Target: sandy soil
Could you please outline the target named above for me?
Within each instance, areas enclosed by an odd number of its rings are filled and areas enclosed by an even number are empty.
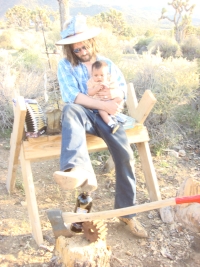
[[[50,223],[46,214],[46,209],[58,208],[64,211],[73,211],[76,197],[80,190],[66,192],[60,189],[55,183],[52,177],[53,172],[59,169],[59,160],[53,160],[32,164],[36,192],[44,238],[44,243],[42,247],[38,247],[32,237],[29,222],[20,166],[17,171],[16,190],[12,195],[9,195],[5,187],[8,165],[9,149],[9,138],[0,139],[0,140],[0,248],[0,266],[5,267],[16,267],[20,266],[33,267],[58,267],[62,266],[55,254],[55,240]],[[108,228],[107,243],[111,248],[112,252],[112,267],[200,267],[200,234],[191,232],[183,227],[180,223],[176,222],[169,224],[163,223],[157,210],[153,210],[141,213],[137,216],[149,233],[148,239],[138,239],[131,235],[128,228],[116,218],[107,220]],[[181,158],[176,158],[167,154],[159,157],[154,157],[153,160],[157,175],[161,193],[163,199],[175,197],[178,188],[185,178],[190,177],[200,180],[200,156],[198,142],[200,140],[192,141],[188,140],[187,142],[179,145],[186,151],[186,156]],[[107,155],[100,155],[96,154],[91,156],[92,160],[97,176],[99,187],[93,195],[93,211],[99,211],[113,209],[115,179],[113,174],[105,172],[104,165]],[[139,159],[136,159],[137,188],[137,200],[138,204],[149,202],[149,198]]]

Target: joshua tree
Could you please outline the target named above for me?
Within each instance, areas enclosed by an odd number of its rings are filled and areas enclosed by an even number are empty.
[[[60,20],[61,30],[63,29],[63,25],[65,21],[69,18],[69,0],[57,0],[59,4],[59,6]]]
[[[172,0],[172,2],[167,4],[173,7],[175,12],[172,18],[168,17],[170,16],[165,15],[167,11],[164,7],[161,12],[161,16],[159,19],[159,20],[164,19],[166,19],[174,23],[175,37],[176,41],[179,43],[184,39],[188,26],[190,26],[192,18],[193,11],[195,7],[195,5],[190,5],[189,0]]]

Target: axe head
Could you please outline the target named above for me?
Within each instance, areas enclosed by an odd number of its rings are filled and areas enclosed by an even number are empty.
[[[54,210],[49,210],[47,211],[47,215],[52,227],[55,238],[57,238],[62,235],[62,236],[67,237],[72,237],[73,235],[71,231],[70,230],[70,224],[69,226],[65,225],[63,219],[62,215],[62,211],[58,209],[52,209]]]

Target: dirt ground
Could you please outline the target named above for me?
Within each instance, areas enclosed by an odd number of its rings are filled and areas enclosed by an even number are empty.
[[[55,255],[55,240],[50,223],[46,214],[47,209],[58,208],[64,211],[73,211],[75,203],[75,199],[79,191],[66,192],[60,189],[55,183],[52,177],[53,172],[59,169],[59,160],[53,160],[37,163],[33,163],[32,166],[40,217],[44,236],[44,244],[40,247],[37,246],[31,234],[21,171],[20,166],[17,171],[16,190],[12,195],[9,195],[6,189],[6,180],[8,165],[9,149],[9,138],[0,139],[0,257],[0,266],[5,267],[16,267],[20,266],[33,267],[61,267],[62,265],[59,260]],[[139,239],[131,235],[128,228],[116,218],[107,220],[108,229],[107,244],[112,249],[112,267],[200,267],[200,233],[194,233],[186,229],[178,222],[170,224],[163,223],[160,217],[158,209],[138,214],[138,218],[149,233],[148,239]],[[166,154],[159,157],[153,157],[153,160],[157,175],[161,193],[162,199],[175,197],[177,190],[182,182],[188,177],[193,177],[200,181],[200,139],[198,140],[187,140],[187,142],[180,144],[180,147],[186,151],[186,156],[178,158]],[[99,211],[113,209],[114,193],[114,186],[115,182],[113,174],[105,172],[104,166],[106,155],[101,156],[96,154],[91,156],[93,165],[97,174],[99,188],[93,194],[93,211]],[[145,183],[144,177],[139,159],[136,158],[137,192],[137,203],[140,204],[149,202],[149,198]]]

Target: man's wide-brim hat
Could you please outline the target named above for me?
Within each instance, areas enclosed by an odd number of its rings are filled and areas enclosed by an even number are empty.
[[[96,37],[101,31],[101,29],[99,28],[89,28],[87,25],[86,21],[86,17],[82,15],[77,15],[79,16],[72,17],[67,21],[65,22],[63,27],[64,29],[61,33],[61,35],[62,39],[57,42],[56,41],[56,45],[63,45],[76,43],[80,42]]]

